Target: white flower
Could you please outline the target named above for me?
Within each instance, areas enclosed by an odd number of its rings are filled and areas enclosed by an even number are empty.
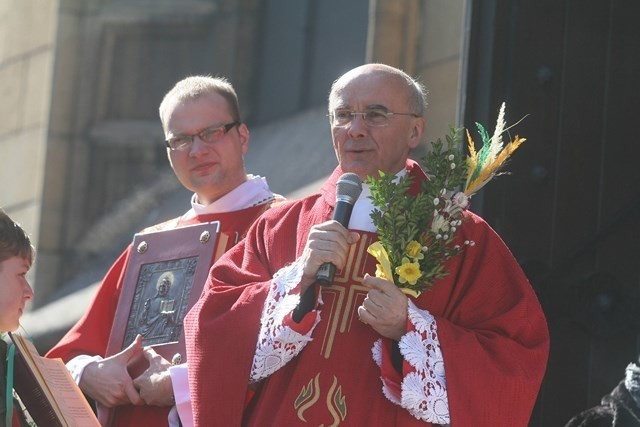
[[[453,197],[452,199],[453,203],[462,209],[466,209],[469,205],[469,198],[465,193],[461,192],[457,192]]]
[[[450,166],[450,167],[452,170],[455,169],[456,165],[455,163],[451,163]]]
[[[453,156],[455,155],[451,154],[448,156],[448,160],[451,161],[453,161],[455,157]]]
[[[434,234],[438,234],[441,232],[446,232],[449,230],[450,226],[447,220],[440,214],[436,212],[435,211],[433,220],[431,224],[431,230]]]
[[[453,218],[457,217],[461,213],[463,209],[454,202],[449,199],[445,201],[445,203],[444,212],[448,213],[450,217],[454,217]],[[451,225],[455,225],[455,220],[452,220]]]
[[[433,199],[433,203],[436,207],[440,202],[439,197],[438,199],[437,197]]]

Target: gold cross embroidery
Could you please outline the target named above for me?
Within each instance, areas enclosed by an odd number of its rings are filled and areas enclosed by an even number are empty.
[[[357,316],[357,309],[361,302],[367,296],[368,288],[358,284],[364,278],[367,253],[366,250],[372,241],[372,236],[363,233],[360,240],[356,244],[351,246],[345,267],[337,273],[332,286],[328,288],[322,288],[322,294],[328,296],[332,294],[333,298],[325,298],[325,307],[321,312],[330,314],[327,320],[327,328],[322,342],[321,353],[327,360],[330,356],[336,334],[348,332],[354,320]]]

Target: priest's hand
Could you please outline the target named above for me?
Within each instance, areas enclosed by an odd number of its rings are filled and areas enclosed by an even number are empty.
[[[80,389],[96,401],[109,408],[126,404],[141,405],[144,403],[134,386],[133,382],[127,370],[128,362],[142,355],[142,339],[139,334],[132,344],[121,352],[117,354],[99,361],[92,362],[85,367],[79,383]]]
[[[315,282],[317,273],[322,264],[327,263],[333,263],[339,271],[345,265],[350,245],[359,241],[359,234],[348,230],[336,220],[331,220],[312,227],[309,233],[308,239],[301,257],[304,264],[303,271],[303,277],[301,281],[301,295],[311,285]]]
[[[144,348],[144,356],[149,362],[150,366],[138,377],[133,382],[135,386],[139,391],[141,397],[147,405],[158,406],[170,406],[174,405],[174,396],[171,377],[169,371],[171,363],[155,352],[151,347]]]
[[[365,287],[369,288],[368,294],[363,303],[358,309],[358,313],[360,320],[364,323],[369,325],[383,337],[389,338],[399,341],[402,336],[407,333],[408,305],[407,296],[395,286],[392,282],[366,274],[362,282]]]

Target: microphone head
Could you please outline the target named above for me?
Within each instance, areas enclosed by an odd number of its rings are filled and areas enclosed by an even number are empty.
[[[354,173],[344,173],[338,180],[336,186],[336,200],[341,200],[353,205],[360,195],[362,191],[362,182],[358,175]]]

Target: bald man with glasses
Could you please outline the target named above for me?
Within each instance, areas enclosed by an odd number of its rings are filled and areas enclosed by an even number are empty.
[[[190,225],[219,220],[221,233],[229,235],[227,250],[243,236],[256,218],[282,198],[272,192],[264,178],[246,174],[243,158],[249,148],[250,133],[247,125],[241,122],[237,96],[231,84],[224,78],[205,76],[191,76],[177,83],[165,96],[159,108],[160,118],[166,138],[167,156],[174,173],[183,186],[193,192],[190,209],[182,216],[149,228],[145,231],[171,230]],[[94,299],[84,316],[46,356],[62,358],[85,394],[106,407],[115,408],[113,426],[169,426],[168,414],[175,403],[188,403],[189,391],[182,383],[173,384],[173,375],[184,375],[186,384],[186,366],[175,366],[175,373],[170,373],[169,363],[149,349],[143,350],[139,338],[118,354],[106,358],[106,351],[122,287],[123,272],[127,266],[131,248],[129,246],[115,262],[104,278]],[[127,363],[144,353],[151,362],[151,368],[138,379],[131,378],[127,370]],[[176,410],[172,410],[171,425],[178,425]]]
[[[346,73],[333,84],[329,98],[329,114],[333,145],[339,164],[317,194],[284,204],[265,213],[250,229],[245,240],[224,255],[212,268],[202,296],[184,319],[195,426],[432,426],[524,426],[528,422],[546,366],[549,338],[544,316],[535,295],[520,267],[497,234],[478,216],[465,211],[466,221],[458,228],[459,240],[474,240],[475,247],[448,261],[445,268],[452,273],[418,296],[408,296],[389,281],[375,277],[376,260],[366,252],[369,245],[378,240],[371,216],[373,206],[367,185],[355,202],[346,228],[333,218],[340,179],[344,173],[356,174],[361,180],[383,174],[414,177],[412,186],[428,185],[428,178],[418,164],[408,159],[409,151],[420,143],[425,129],[425,93],[422,85],[399,69],[381,64],[365,64]],[[318,286],[317,272],[329,262],[339,270],[330,286]],[[312,296],[311,304],[305,308],[306,295]]]

